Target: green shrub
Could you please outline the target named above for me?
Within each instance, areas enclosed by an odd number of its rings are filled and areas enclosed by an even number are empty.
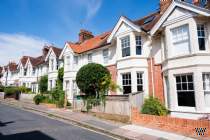
[[[31,92],[31,88],[28,88],[24,86],[19,86],[21,87],[18,87],[21,93],[30,93]]]
[[[4,86],[1,85],[0,88],[0,92],[4,92]]]
[[[7,95],[19,94],[20,92],[19,88],[15,87],[8,87],[4,88],[4,93]]]
[[[141,113],[146,114],[154,115],[163,116],[168,114],[168,110],[166,109],[164,105],[163,106],[157,98],[149,97],[150,98],[146,99],[142,107]]]
[[[44,76],[42,76],[38,84],[39,84],[39,89],[41,93],[43,93],[47,91],[48,87],[48,76],[46,75]]]
[[[38,105],[43,102],[46,98],[44,95],[39,94],[37,95],[33,98],[34,103],[37,105]]]

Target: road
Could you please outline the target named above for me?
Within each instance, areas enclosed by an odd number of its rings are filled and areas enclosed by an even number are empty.
[[[6,105],[0,104],[0,140],[109,140],[113,139],[109,137],[98,133],[69,124],[53,119],[26,111],[11,107]]]

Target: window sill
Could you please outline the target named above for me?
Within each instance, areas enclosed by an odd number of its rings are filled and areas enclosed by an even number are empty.
[[[137,56],[139,55],[134,55],[136,56],[132,56],[122,57],[117,60],[118,61],[122,61],[130,59],[145,59],[149,58],[141,55]]]

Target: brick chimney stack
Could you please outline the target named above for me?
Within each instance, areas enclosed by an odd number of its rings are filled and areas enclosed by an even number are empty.
[[[79,42],[81,43],[88,39],[95,37],[94,36],[92,33],[92,32],[82,29],[81,28],[79,35]]]
[[[201,5],[200,4],[200,0],[193,0],[193,4],[197,6]]]
[[[160,0],[160,13],[163,14],[161,13],[165,12],[165,10],[169,7],[173,0]]]

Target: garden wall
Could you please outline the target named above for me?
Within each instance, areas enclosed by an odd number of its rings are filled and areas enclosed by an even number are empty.
[[[206,120],[193,120],[187,119],[175,118],[168,116],[158,116],[142,114],[139,113],[139,109],[135,108],[132,108],[131,120],[133,124],[137,124],[148,127],[152,128],[156,128],[162,130],[168,131],[171,132],[175,132],[184,135],[189,135],[194,137],[198,137],[197,133],[196,132],[196,128],[206,128],[206,132],[204,134],[205,137],[210,137],[210,121]]]

